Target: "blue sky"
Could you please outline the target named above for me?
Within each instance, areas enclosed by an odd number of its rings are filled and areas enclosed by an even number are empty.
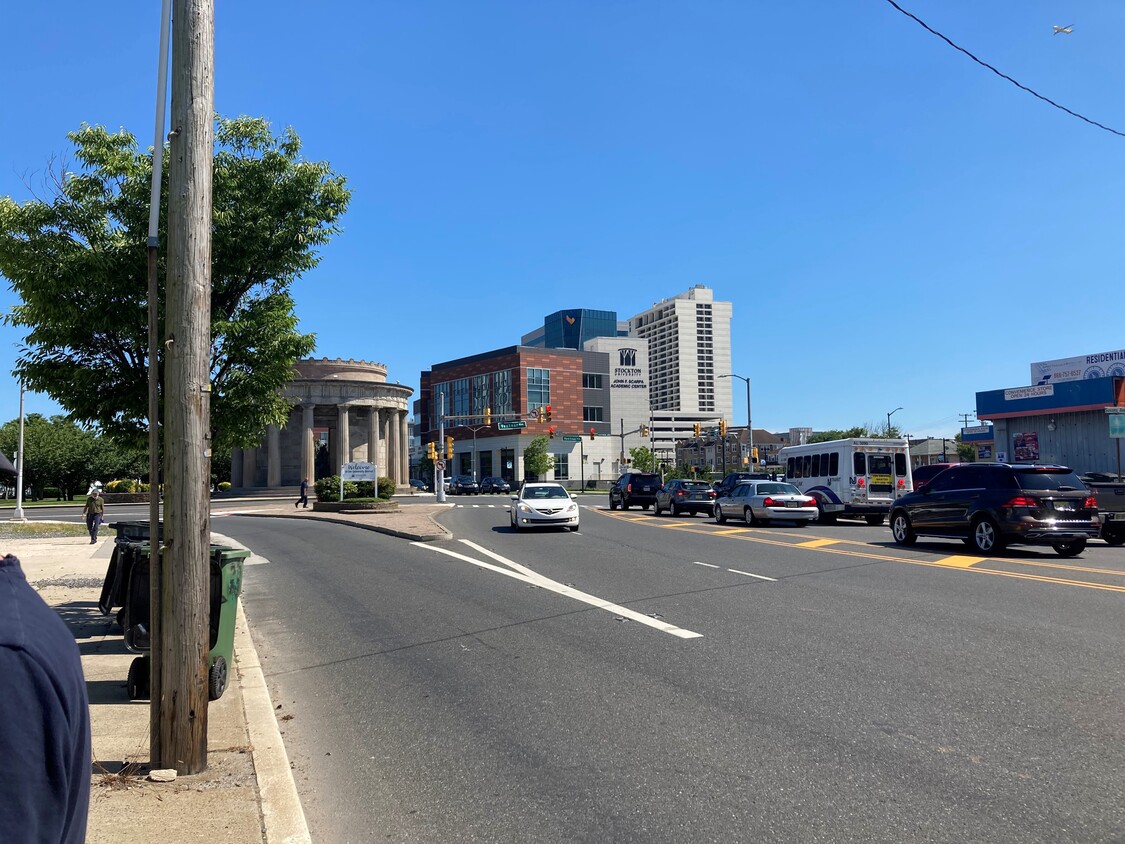
[[[1121,325],[1125,272],[1125,140],[1052,108],[972,62],[881,0],[763,2],[477,2],[467,1],[219,3],[216,15],[216,106],[219,113],[260,115],[300,133],[308,158],[329,161],[355,192],[342,232],[323,252],[322,264],[293,287],[302,330],[317,333],[317,355],[387,363],[390,379],[417,388],[420,371],[437,362],[511,345],[555,310],[583,307],[616,311],[622,319],[701,282],[733,304],[733,370],[752,379],[754,425],[774,430],[880,424],[899,405],[893,421],[909,434],[954,434],[979,390],[1026,385],[1031,362],[1125,347]],[[152,139],[160,1],[100,3],[11,4],[0,35],[6,82],[0,114],[0,193],[23,199],[50,157],[69,152],[65,134],[84,122],[131,130],[146,146]],[[1125,4],[1112,0],[1064,4],[1034,0],[902,0],[899,4],[998,69],[1074,111],[1125,133]],[[21,335],[0,326],[0,422],[17,416],[18,384],[10,377]],[[27,412],[59,412],[48,396],[27,394]],[[735,424],[745,422],[744,386],[734,382]],[[16,298],[3,282],[0,309],[9,310]],[[1052,35],[1052,24],[1074,24],[1073,35]]]

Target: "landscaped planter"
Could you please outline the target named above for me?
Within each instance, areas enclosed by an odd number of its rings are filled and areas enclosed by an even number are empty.
[[[318,512],[349,513],[369,513],[373,514],[395,512],[399,511],[399,503],[390,501],[351,501],[345,500],[328,502],[314,501],[311,508]]]

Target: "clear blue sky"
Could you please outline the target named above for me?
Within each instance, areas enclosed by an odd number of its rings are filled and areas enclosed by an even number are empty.
[[[754,425],[775,430],[881,424],[896,406],[895,423],[911,434],[954,434],[979,390],[1026,385],[1030,362],[1125,347],[1125,139],[1088,125],[1028,95],[965,57],[881,0],[764,2],[468,1],[276,3],[219,3],[216,24],[216,106],[220,113],[260,115],[299,131],[309,158],[330,161],[355,192],[343,233],[323,251],[323,263],[294,286],[301,329],[317,333],[317,355],[383,361],[392,380],[417,388],[420,371],[437,362],[511,345],[555,310],[580,307],[615,310],[621,319],[700,282],[733,303],[733,371],[753,378]],[[10,3],[0,37],[6,75],[0,121],[0,193],[22,199],[50,156],[68,152],[65,134],[86,122],[130,129],[146,146],[152,142],[159,1],[90,2]],[[902,0],[900,4],[982,59],[1062,105],[1125,133],[1125,4],[1112,0],[1062,4],[1043,0]],[[0,329],[0,422],[17,416],[18,386],[10,375],[21,336],[6,326]],[[27,412],[58,412],[49,397],[28,394]],[[744,387],[734,382],[735,424],[745,421]],[[2,284],[0,308],[10,310],[15,295]],[[1052,24],[1074,24],[1073,35],[1052,35]]]

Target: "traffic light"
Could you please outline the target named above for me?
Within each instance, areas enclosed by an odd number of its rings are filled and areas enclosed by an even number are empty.
[[[491,408],[486,406],[484,414],[484,423],[486,426],[491,425]]]
[[[755,464],[759,461],[759,451],[757,447],[752,448],[752,459]]]
[[[589,430],[589,436],[590,440],[595,440],[596,438],[596,429],[592,427]]]
[[[451,436],[446,436],[446,459],[452,459],[454,455],[454,438]]]
[[[538,422],[542,423],[545,418],[545,410],[543,406],[539,406],[537,410],[537,418]]]
[[[648,426],[642,424],[640,427],[640,437],[649,437],[650,433]]]
[[[437,456],[436,446],[434,442],[427,442],[427,455],[428,459],[432,462],[436,462]]]
[[[725,437],[727,430],[725,419],[719,419],[719,433],[721,437]]]
[[[555,437],[556,431],[556,427],[552,425],[548,429],[549,437],[553,439]]]
[[[693,433],[696,438],[701,437],[701,423],[697,422],[693,424]]]
[[[549,404],[544,407],[545,418],[548,423],[552,420],[552,408],[550,404]]]

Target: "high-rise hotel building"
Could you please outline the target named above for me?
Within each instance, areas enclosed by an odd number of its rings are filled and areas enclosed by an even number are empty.
[[[730,329],[733,303],[714,301],[712,289],[698,285],[682,293],[659,302],[628,320],[629,335],[648,340],[650,405],[653,413],[674,412],[711,415],[732,422],[732,379],[718,377],[732,372]]]

